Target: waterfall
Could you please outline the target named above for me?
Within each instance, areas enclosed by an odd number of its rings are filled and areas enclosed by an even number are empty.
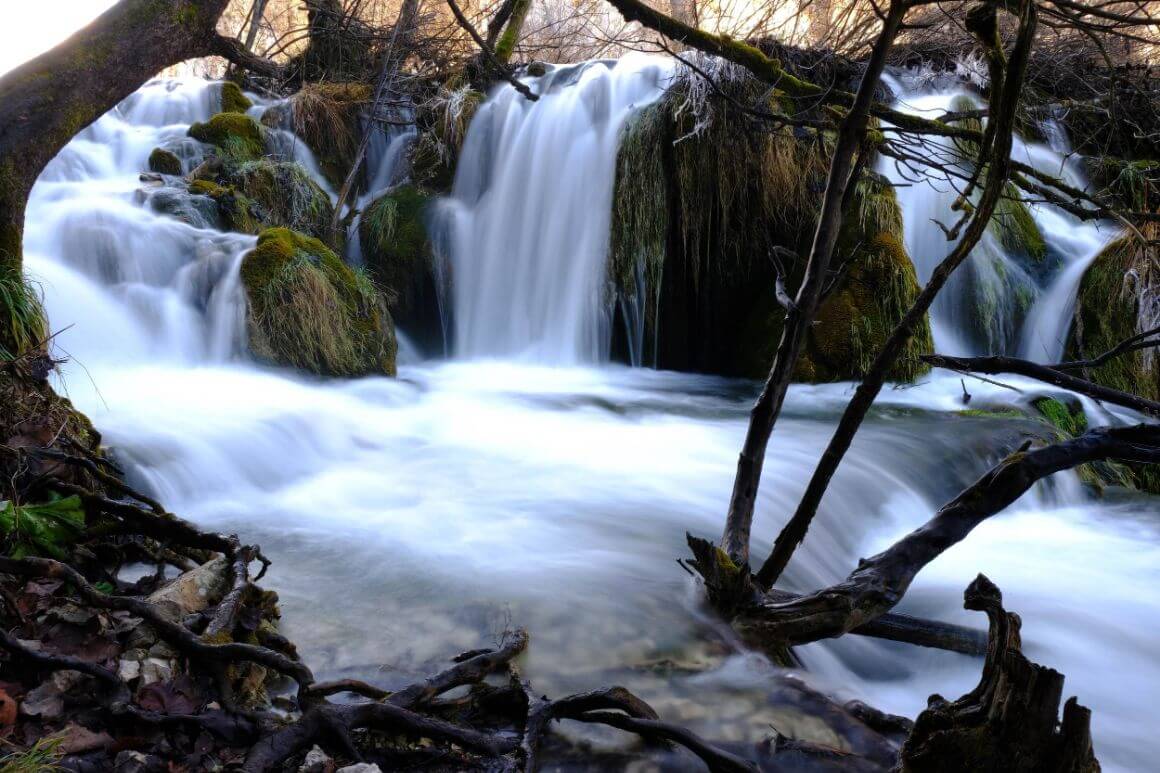
[[[1044,363],[1061,357],[1070,327],[1075,297],[1084,270],[1116,232],[1108,223],[1085,221],[1048,204],[1026,202],[1028,214],[1045,239],[1046,255],[1035,256],[1006,245],[990,228],[937,297],[930,312],[936,348],[947,355],[1016,354]],[[877,170],[894,184],[903,214],[905,243],[921,283],[928,281],[934,269],[956,245],[945,233],[963,214],[951,208],[958,197],[957,188],[932,166],[937,163],[969,172],[958,160],[962,154],[948,138],[927,138],[910,146],[914,155],[930,159],[932,164],[913,163],[909,168],[883,155]],[[884,77],[896,94],[895,108],[908,114],[932,117],[984,104],[966,86],[964,72],[938,77],[919,71]],[[1049,120],[1042,128],[1047,144],[1015,137],[1011,156],[1080,189],[1086,187],[1080,161],[1071,152],[1061,125]]]
[[[614,62],[593,62],[551,69],[543,76],[524,79],[539,100],[529,102],[510,85],[498,87],[471,122],[456,174],[452,198],[441,202],[436,218],[449,252],[454,318],[455,353],[467,357],[518,357],[542,363],[594,363],[607,358],[612,294],[606,285],[605,270],[616,157],[621,128],[633,111],[662,96],[669,69],[665,60],[632,55]]]
[[[44,292],[57,354],[70,357],[59,386],[94,422],[132,482],[203,527],[238,533],[275,562],[263,583],[279,593],[285,631],[321,680],[349,676],[397,686],[412,683],[450,652],[484,647],[507,625],[527,626],[534,642],[521,667],[539,689],[558,696],[617,681],[648,697],[658,711],[709,739],[751,749],[787,716],[769,697],[780,670],[753,655],[721,654],[726,639],[673,559],[687,553],[683,534],[718,535],[756,387],[746,382],[598,363],[606,333],[603,265],[618,128],[630,110],[660,95],[664,66],[636,59],[559,68],[527,82],[544,97],[529,105],[506,87],[498,89],[472,125],[455,189],[441,213],[454,238],[451,260],[458,351],[467,356],[503,355],[509,360],[402,364],[399,379],[321,380],[258,365],[244,356],[244,299],[237,268],[255,237],[217,230],[214,217],[174,179],[139,178],[154,145],[170,149],[192,170],[206,150],[185,132],[216,109],[214,84],[153,81],[74,139],[45,170],[29,202],[24,246],[28,271]],[[1125,493],[1094,500],[1067,471],[1043,482],[921,573],[899,611],[979,626],[981,615],[961,610],[963,587],[981,570],[1001,585],[1010,608],[1022,614],[1028,655],[1067,674],[1070,693],[1092,708],[1096,747],[1105,770],[1147,770],[1160,753],[1149,701],[1160,686],[1155,644],[1160,632],[1160,533],[1154,500]],[[963,415],[959,377],[936,373],[914,388],[884,391],[852,446],[785,581],[805,591],[832,582],[924,520],[1028,434],[1043,430],[1036,421]],[[912,717],[932,692],[957,696],[978,682],[978,660],[854,636],[801,647],[808,683]],[[767,551],[849,398],[849,384],[792,386],[757,495],[753,551]],[[1047,329],[1067,306],[1082,266],[1105,236],[1046,208],[1034,211],[1059,262],[1042,276],[1030,269]],[[935,262],[949,247],[937,228],[922,230],[924,194],[903,187],[908,243],[917,265]],[[1043,385],[1007,378],[1025,393],[968,381],[976,406],[1024,399]],[[1060,150],[1027,145],[1045,163],[1058,163]],[[935,321],[952,333],[950,310],[939,307]],[[1085,400],[1092,425],[1110,418]]]

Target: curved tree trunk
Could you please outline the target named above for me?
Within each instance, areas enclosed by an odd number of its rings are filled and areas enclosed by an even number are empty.
[[[54,48],[0,78],[0,103],[5,107],[0,128],[0,279],[18,278],[21,272],[24,213],[29,193],[42,170],[73,137],[163,69],[191,58],[217,54],[248,67],[272,73],[278,69],[264,60],[246,54],[238,42],[218,35],[215,24],[229,0],[122,0],[94,21]],[[0,341],[8,340],[7,315],[0,314]]]

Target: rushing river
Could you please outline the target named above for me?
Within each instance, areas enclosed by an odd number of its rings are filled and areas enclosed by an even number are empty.
[[[137,179],[154,145],[180,146],[188,168],[202,151],[182,138],[190,121],[207,119],[214,102],[212,85],[153,83],[73,141],[43,175],[30,204],[25,245],[29,270],[44,290],[59,353],[68,356],[60,386],[89,414],[138,482],[183,516],[260,544],[275,562],[267,581],[282,596],[285,629],[320,677],[358,676],[393,687],[434,670],[455,652],[487,645],[507,627],[526,626],[533,637],[523,671],[549,696],[620,682],[640,692],[664,716],[721,741],[756,742],[771,731],[811,731],[768,697],[782,671],[743,650],[700,608],[694,583],[674,562],[687,554],[683,535],[719,536],[755,384],[618,366],[543,366],[517,357],[404,363],[398,377],[321,382],[246,361],[237,264],[254,239],[157,213],[168,188]],[[1108,769],[1147,770],[1160,752],[1150,698],[1160,689],[1160,514],[1156,499],[1115,493],[1094,500],[1068,472],[1046,481],[921,573],[901,609],[982,627],[983,616],[961,610],[961,592],[978,571],[988,574],[1023,618],[1027,654],[1067,674],[1066,691],[1093,709],[1097,754]],[[786,584],[803,591],[840,579],[858,562],[918,524],[1011,448],[1034,423],[963,415],[959,378],[935,375],[916,387],[886,391],[832,484],[810,535],[790,566]],[[800,649],[806,679],[822,689],[913,717],[933,692],[956,697],[975,685],[982,664],[978,659],[850,636]],[[793,387],[770,447],[754,531],[754,553],[761,557],[798,497],[850,391],[850,384]],[[968,380],[974,403],[1020,400],[1041,387],[1013,380],[1023,394]],[[1088,401],[1093,424],[1117,419]],[[1046,235],[1057,251],[1075,232]],[[532,112],[509,120],[553,124]],[[1075,262],[1061,259],[1057,283]]]

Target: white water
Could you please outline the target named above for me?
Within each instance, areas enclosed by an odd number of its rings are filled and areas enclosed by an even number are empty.
[[[655,57],[629,56],[616,61],[554,68],[542,77],[525,79],[540,99],[530,102],[509,86],[502,86],[480,109],[470,125],[456,174],[453,193],[438,216],[451,259],[455,352],[465,357],[500,356],[554,364],[597,363],[607,358],[611,296],[604,279],[617,147],[621,127],[633,110],[660,97],[670,72],[666,62]]]
[[[932,307],[931,320],[937,350],[949,354],[1013,354],[1040,362],[1055,362],[1061,358],[1072,316],[1075,298],[1084,270],[1117,231],[1108,223],[1085,221],[1051,206],[1030,204],[1031,215],[1048,242],[1049,254],[1039,263],[1025,256],[1009,253],[989,231],[947,283]],[[963,182],[954,185],[925,165],[907,168],[884,156],[879,163],[879,171],[894,182],[904,217],[905,244],[923,284],[958,241],[949,241],[937,222],[950,229],[962,215],[951,209]],[[887,81],[899,97],[895,107],[910,114],[936,117],[955,110],[955,101],[965,99],[981,104],[957,79],[916,76],[887,77]],[[1086,188],[1080,159],[1071,154],[1061,128],[1053,123],[1048,127],[1051,144],[1033,143],[1016,136],[1011,156],[1080,189]],[[950,142],[936,139],[912,151],[934,163],[950,164],[957,157]]]
[[[136,480],[186,517],[260,543],[276,562],[268,580],[282,593],[287,631],[320,676],[352,675],[395,686],[434,669],[448,654],[487,644],[506,624],[528,626],[533,637],[524,672],[548,695],[622,682],[651,700],[661,713],[715,739],[751,744],[788,720],[767,698],[781,672],[743,652],[696,605],[696,591],[672,559],[685,555],[683,532],[718,535],[754,386],[720,379],[615,367],[551,368],[489,359],[402,367],[399,378],[322,382],[252,365],[241,354],[236,262],[254,240],[149,211],[165,188],[141,188],[136,175],[158,142],[180,142],[189,121],[206,118],[213,105],[204,85],[145,87],[126,117],[111,114],[68,146],[38,184],[28,213],[27,264],[44,288],[54,330],[69,326],[55,342],[72,357],[62,384],[99,427]],[[1108,769],[1146,770],[1159,752],[1150,698],[1160,687],[1160,520],[1154,498],[1088,499],[1071,474],[1059,474],[942,557],[919,577],[904,606],[907,611],[981,625],[981,616],[961,611],[961,590],[981,570],[1002,586],[1008,605],[1022,615],[1028,655],[1068,674],[1067,691],[1094,709],[1097,751]],[[836,580],[866,556],[918,524],[1018,440],[1014,422],[961,417],[957,376],[884,394],[845,462],[787,579],[802,590]],[[932,691],[956,697],[977,681],[980,663],[969,658],[850,637],[801,649],[811,682],[913,717]],[[768,456],[755,527],[755,553],[761,556],[794,503],[848,395],[848,385],[793,388]],[[525,125],[526,174],[568,176],[553,121],[527,122],[511,108],[513,121]],[[508,228],[576,233],[594,209],[523,199],[526,210]],[[591,356],[587,335],[564,335],[579,325],[551,322],[541,332],[575,360]],[[975,404],[1013,399],[1009,391],[972,382]],[[578,239],[552,241],[565,255],[593,259]],[[549,352],[516,336],[508,355]],[[512,327],[480,312],[479,322],[504,336]],[[664,658],[682,667],[671,673],[647,666]],[[508,272],[512,304],[526,289]],[[550,191],[548,183],[527,178],[522,187]],[[1112,419],[1089,403],[1093,421]]]

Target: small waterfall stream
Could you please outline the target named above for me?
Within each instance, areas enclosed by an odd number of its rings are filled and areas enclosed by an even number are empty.
[[[535,362],[566,364],[597,363],[607,359],[610,330],[610,302],[605,276],[616,154],[621,127],[632,111],[662,96],[670,67],[655,57],[629,56],[614,62],[597,62],[554,68],[542,77],[527,79],[539,99],[532,103],[509,86],[501,87],[472,120],[455,178],[454,191],[438,216],[449,244],[453,280],[455,353],[468,357],[518,357]]]
[[[696,591],[672,560],[685,554],[684,532],[718,535],[755,385],[744,382],[599,364],[607,336],[601,275],[617,128],[629,110],[659,96],[665,70],[646,61],[558,68],[535,83],[544,98],[528,107],[500,88],[473,123],[454,197],[444,214],[454,231],[458,361],[402,365],[399,378],[322,381],[255,365],[245,355],[238,263],[255,238],[216,230],[210,217],[167,185],[137,179],[153,146],[171,147],[191,169],[204,150],[185,135],[189,122],[208,118],[216,101],[212,83],[153,82],[76,138],[45,171],[30,202],[25,243],[28,271],[43,287],[59,354],[68,356],[60,386],[91,416],[136,483],[199,524],[243,533],[275,560],[267,581],[281,593],[286,631],[321,678],[348,676],[399,686],[427,673],[449,653],[484,646],[507,624],[527,626],[534,642],[523,668],[539,689],[551,695],[623,682],[669,717],[710,738],[752,743],[786,718],[767,696],[781,669],[732,647],[726,631],[698,608]],[[1107,770],[1146,770],[1160,752],[1149,698],[1160,686],[1154,647],[1160,632],[1160,525],[1155,500],[1121,494],[1093,501],[1070,472],[1044,482],[919,575],[903,610],[981,626],[979,615],[961,610],[961,589],[981,570],[1002,586],[1008,606],[1022,614],[1028,655],[1068,674],[1068,690],[1094,709],[1097,751]],[[858,561],[914,527],[990,465],[1033,423],[962,416],[959,378],[936,374],[919,386],[884,393],[831,487],[814,527],[785,579],[805,590],[839,579]],[[933,692],[955,697],[975,685],[978,660],[854,637],[801,648],[810,683],[913,717]],[[792,387],[766,466],[754,530],[755,554],[767,550],[784,514],[791,510],[849,394],[849,384]],[[1027,317],[1058,341],[1077,279],[1097,242],[1057,212],[1035,211],[1062,270],[1037,282],[1038,301]],[[904,192],[908,246],[921,270],[947,251],[940,231],[920,228],[926,196]],[[940,346],[947,348],[965,306],[952,298],[935,312]],[[977,402],[1015,400],[1007,389],[971,383]],[[1116,418],[1085,401],[1093,424]]]

